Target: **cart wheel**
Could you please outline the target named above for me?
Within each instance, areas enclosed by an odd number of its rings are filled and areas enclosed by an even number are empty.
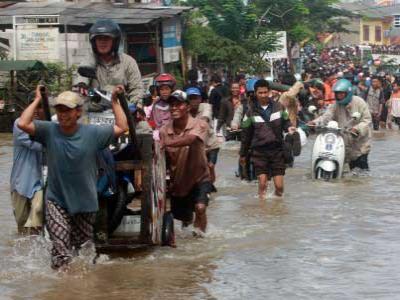
[[[115,207],[110,216],[109,215],[108,228],[108,233],[111,234],[117,229],[121,222],[125,212],[126,208],[127,196],[127,192],[126,185],[121,183],[118,184]]]
[[[163,219],[162,230],[162,234],[161,238],[162,246],[169,246],[174,247],[175,245],[174,223],[174,221],[173,216],[171,212],[168,212],[164,214]]]

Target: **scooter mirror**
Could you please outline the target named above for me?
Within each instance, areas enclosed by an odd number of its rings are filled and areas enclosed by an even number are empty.
[[[327,125],[328,128],[333,129],[339,129],[338,122],[334,121],[329,121]]]
[[[82,66],[78,67],[78,74],[84,77],[92,79],[97,79],[96,73],[96,69],[94,67],[88,66]]]
[[[310,114],[314,114],[317,110],[317,108],[313,105],[311,105],[308,107],[308,111]]]
[[[361,118],[361,116],[360,112],[355,112],[352,114],[352,118],[357,121]]]

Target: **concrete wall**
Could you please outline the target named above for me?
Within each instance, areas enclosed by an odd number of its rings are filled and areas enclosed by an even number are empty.
[[[66,65],[67,64],[66,53],[68,52],[68,65],[70,66],[74,65],[78,65],[87,61],[92,54],[91,46],[89,40],[89,35],[80,33],[70,33],[66,34],[60,34],[60,62],[62,62]],[[68,38],[67,43],[66,42],[66,37]],[[67,46],[69,51],[66,51]]]
[[[60,56],[58,61],[66,65],[67,65],[66,53],[68,52],[68,64],[70,68],[73,65],[79,65],[89,60],[92,52],[90,44],[88,38],[88,34],[74,33],[67,34],[59,34],[59,54]],[[12,30],[8,30],[5,32],[0,32],[0,36],[4,38],[8,38],[10,42],[11,47],[8,59],[12,59],[13,51],[12,47],[13,45],[12,41],[13,37]],[[0,72],[0,87],[4,86],[9,79],[9,72]],[[66,46],[68,47],[68,51],[66,51]],[[66,44],[66,36],[68,40]]]
[[[350,24],[346,26],[345,25],[346,29],[350,31],[350,33],[337,33],[335,34],[333,39],[332,40],[328,45],[332,47],[337,47],[347,45],[357,45],[359,44],[360,36],[360,22],[361,22],[360,18],[354,18],[350,20]]]

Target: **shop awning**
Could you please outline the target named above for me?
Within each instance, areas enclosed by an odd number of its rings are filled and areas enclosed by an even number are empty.
[[[46,67],[41,61],[35,60],[0,60],[0,71],[18,71],[33,70],[38,71],[47,69],[46,68]]]

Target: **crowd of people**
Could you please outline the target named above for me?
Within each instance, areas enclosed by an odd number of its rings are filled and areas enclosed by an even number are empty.
[[[297,76],[283,71],[275,81],[239,73],[230,84],[218,74],[212,74],[207,82],[199,80],[199,70],[189,70],[187,84],[179,90],[173,74],[163,73],[156,77],[146,96],[141,97],[142,89],[139,69],[134,59],[118,52],[121,35],[118,25],[111,21],[102,21],[92,25],[90,36],[98,79],[85,85],[101,86],[114,84],[111,106],[115,116],[115,126],[100,126],[79,124],[84,100],[77,92],[65,91],[58,96],[53,103],[58,122],[43,121],[42,98],[39,86],[30,104],[14,125],[14,163],[11,178],[12,201],[19,233],[36,233],[46,226],[52,242],[52,266],[56,269],[66,267],[73,257],[73,251],[93,238],[93,225],[98,208],[96,186],[97,174],[96,153],[109,145],[128,129],[127,121],[117,97],[122,92],[128,96],[138,129],[143,127],[165,151],[170,181],[168,187],[172,215],[186,226],[194,223],[194,235],[203,236],[207,227],[207,210],[210,194],[218,191],[214,185],[217,176],[216,167],[222,140],[238,139],[241,143],[238,158],[238,177],[245,180],[258,180],[258,196],[265,200],[269,180],[273,181],[275,197],[283,196],[285,170],[293,165],[293,159],[301,153],[302,139],[312,132],[315,125],[335,120],[344,128],[352,121],[350,131],[358,138],[346,139],[346,160],[352,169],[369,170],[368,157],[370,150],[371,129],[392,128],[392,122],[400,126],[400,79],[384,73],[372,74],[364,67],[353,62],[351,58],[357,55],[355,47],[325,49],[319,54],[315,47],[304,47],[304,73]],[[43,147],[45,151],[48,171],[46,196],[42,195],[44,185],[41,167],[43,163]],[[84,79],[80,79],[79,86],[84,86]],[[46,213],[43,219],[43,206]]]
[[[396,45],[371,45],[372,51],[372,53],[377,54],[398,55],[400,55],[400,46]]]

